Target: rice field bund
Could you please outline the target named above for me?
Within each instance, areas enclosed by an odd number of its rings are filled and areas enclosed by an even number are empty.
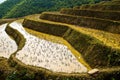
[[[8,24],[4,24],[0,26],[0,57],[9,58],[12,53],[13,53],[17,50],[17,46],[14,40],[13,40],[9,37],[5,31],[5,29],[7,25]]]
[[[26,41],[25,46],[21,49],[23,50],[18,51],[16,55],[16,58],[19,59],[19,60],[27,65],[31,65],[33,66],[45,68],[51,71],[55,72],[72,73],[84,73],[88,71],[86,67],[80,63],[68,48],[68,47],[62,44],[52,42],[44,39],[38,38],[26,32],[23,27],[21,23],[17,22],[14,22],[10,24],[10,28],[11,27],[18,30],[26,39]]]

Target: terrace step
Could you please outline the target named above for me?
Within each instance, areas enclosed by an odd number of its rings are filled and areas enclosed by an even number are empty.
[[[76,9],[83,9],[86,10],[84,9],[89,10],[99,10],[104,11],[105,10],[116,11],[120,11],[120,5],[99,5],[95,4],[97,5],[85,5],[78,7],[73,7]]]
[[[115,0],[111,1],[107,1],[101,4],[104,5],[115,5],[120,4],[120,0]]]
[[[109,65],[115,66],[120,65],[119,63],[120,53],[120,38],[119,34],[115,34],[102,31],[93,29],[85,28],[81,27],[77,27],[74,25],[67,24],[63,23],[50,21],[47,20],[37,19],[28,18],[24,20],[23,25],[23,26],[28,28],[31,29],[45,33],[50,34],[57,36],[58,36],[58,34],[54,34],[61,28],[62,25],[63,30],[65,28],[68,30],[61,35],[59,35],[69,42],[75,49],[81,53],[86,61],[87,62],[93,67],[100,67],[111,66]],[[44,31],[47,29],[49,32]],[[116,54],[116,58],[112,58],[115,56]],[[52,28],[52,32],[51,34],[51,30]],[[60,32],[59,34],[61,34]],[[91,58],[92,56],[92,60]],[[46,27],[47,26],[49,27]],[[57,28],[54,28],[55,27]]]
[[[71,25],[74,26],[74,29],[76,29],[76,30],[85,31],[86,34],[88,33],[90,33],[90,34],[95,34],[95,35],[98,35],[96,36],[97,39],[97,36],[100,38],[100,35],[101,35],[101,37],[103,37],[106,38],[106,40],[109,40],[107,43],[112,42],[113,45],[112,46],[116,44],[118,44],[119,47],[120,47],[120,40],[117,40],[120,39],[120,35],[119,34],[109,33],[109,32],[101,31],[101,30],[97,30],[97,29],[86,28],[86,27],[79,27],[75,25]],[[25,19],[23,23],[23,26],[27,27],[25,26],[27,21],[28,20],[39,22],[38,24],[40,23],[40,24],[43,23],[43,24],[51,24],[56,26],[58,24],[58,25],[64,25],[65,27],[68,26],[67,30],[69,28],[70,24],[62,23],[61,22],[54,22],[55,21],[43,20],[43,19],[36,20],[31,18],[31,19],[29,18],[29,19]],[[113,41],[110,41],[111,38]],[[61,35],[61,36],[65,34],[65,31],[64,34]],[[113,42],[117,42],[117,43],[113,43]],[[61,27],[61,26],[58,26],[58,27]],[[106,42],[105,40],[102,40]],[[110,38],[110,39],[107,38]],[[88,32],[86,33],[86,32]],[[110,36],[108,37],[108,36]],[[40,22],[41,22],[41,23]],[[29,25],[29,24],[28,24]],[[42,26],[42,25],[41,25]],[[41,28],[41,27],[40,27]],[[47,27],[46,28],[47,28]],[[32,28],[31,28],[32,29]],[[34,29],[34,28],[33,28]],[[61,33],[60,33],[61,34]],[[54,35],[54,34],[53,35]],[[110,43],[111,44],[111,43]]]
[[[120,11],[106,11],[94,10],[90,10],[76,9],[62,9],[60,12],[63,14],[73,15],[77,16],[81,16],[92,17],[97,18],[108,19],[118,21],[120,21]]]
[[[18,47],[16,52],[20,50],[24,47],[26,40],[24,34],[23,35],[20,31],[19,33],[19,30],[17,30],[17,29],[16,25],[11,24],[14,22],[10,23],[9,22],[9,26],[8,24],[5,30],[6,32],[6,33],[12,37],[16,43]],[[19,29],[22,30],[24,29],[17,28]],[[11,26],[12,26],[12,27],[11,28]],[[13,32],[14,32],[14,33],[13,34]]]
[[[91,10],[102,10],[102,11],[106,10],[119,11],[120,11],[120,1],[105,1],[95,4],[88,4],[80,6],[74,7],[74,9],[78,9]]]
[[[17,62],[16,65],[19,64],[18,60],[19,60],[23,63],[27,65],[31,65],[35,67],[45,68],[47,70],[51,72],[51,71],[56,73],[57,72],[61,72],[59,71],[66,73],[71,73],[75,71],[76,74],[76,72],[83,73],[88,71],[88,67],[84,66],[85,63],[87,65],[85,61],[82,58],[78,52],[70,47],[70,44],[69,47],[68,47],[61,43],[62,44],[56,43],[54,43],[50,41],[45,40],[41,38],[38,38],[28,33],[24,30],[20,22],[14,21],[16,22],[12,22],[7,28],[6,31],[7,31],[9,35],[13,36],[13,37],[18,45],[19,50],[14,54],[13,53],[12,58],[14,58],[14,60],[12,59],[13,61],[11,62]],[[12,29],[17,35],[12,34],[11,31]],[[68,56],[67,57],[73,56],[72,57],[67,59],[64,57]],[[30,32],[28,31],[33,32],[35,33],[35,31],[29,30],[26,31]],[[53,58],[55,62],[54,62],[52,63],[51,59],[52,60]],[[76,55],[73,55],[72,52],[76,53]],[[62,57],[62,60],[58,61],[59,59],[60,56],[60,60]],[[41,62],[37,62],[38,60],[43,61]],[[77,64],[72,64],[74,61]],[[44,64],[48,65],[50,67],[45,66]],[[34,57],[36,59],[36,63],[35,60],[33,60]],[[55,51],[59,51],[57,52],[58,54],[55,53]],[[62,66],[57,65],[58,62],[58,64],[62,65]],[[32,55],[31,57],[27,57],[31,55]],[[82,60],[82,61],[80,64],[79,62]],[[81,58],[76,58],[76,57],[80,57]],[[71,51],[68,49],[72,49]],[[40,51],[44,51],[44,55],[43,52]],[[65,64],[67,65],[64,66],[64,64]],[[51,63],[52,64],[48,63],[51,62]],[[54,68],[55,66],[57,68]],[[71,69],[71,70],[69,69],[70,67]],[[17,34],[20,33],[22,34]],[[26,38],[26,43],[25,41]],[[57,64],[53,64],[55,63],[56,63]],[[24,43],[24,47],[23,45]],[[47,50],[48,52],[46,52]],[[45,59],[45,63],[44,61]],[[84,64],[82,64],[83,62]],[[53,65],[54,67],[52,67]],[[49,53],[49,56],[48,54]],[[32,59],[31,58],[32,56]],[[73,62],[72,61],[73,59]],[[39,64],[41,65],[38,65]],[[76,66],[73,66],[74,65]],[[66,67],[68,68],[65,68]]]
[[[114,33],[120,34],[120,21],[115,21],[107,19],[96,18],[83,16],[78,16],[63,14],[61,14],[57,12],[58,13],[53,12],[55,13],[51,12],[45,12],[41,14],[40,18],[45,20],[49,20],[52,21],[65,23],[79,26],[91,28],[105,31],[109,32]]]
[[[11,37],[10,39],[10,37],[5,31],[6,27],[8,24],[7,22],[6,24],[2,24],[0,27],[0,57],[3,57],[8,59],[11,55],[12,54],[17,50],[17,46],[14,40],[13,41]]]

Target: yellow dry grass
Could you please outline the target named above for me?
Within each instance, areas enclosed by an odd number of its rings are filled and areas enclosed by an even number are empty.
[[[80,31],[87,34],[92,36],[98,39],[104,43],[105,45],[110,46],[114,48],[120,49],[120,34],[115,34],[102,31],[88,28],[79,27],[78,30],[79,28],[79,32]]]
[[[35,15],[30,15],[23,17],[29,19],[39,20],[40,14],[33,14]]]

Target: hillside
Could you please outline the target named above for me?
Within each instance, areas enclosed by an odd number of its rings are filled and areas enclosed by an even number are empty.
[[[14,8],[17,3],[21,2],[21,0],[8,0],[4,2],[5,3],[0,4],[0,18],[1,18],[8,12],[13,8]]]
[[[25,16],[31,14],[40,13],[44,11],[55,11],[60,9],[63,8],[71,7],[80,5],[84,4],[93,3],[95,3],[103,0],[8,0],[4,2],[5,3],[0,4],[0,18],[12,18]]]
[[[43,12],[39,14],[34,14],[25,16],[21,18],[13,19],[1,19],[0,22],[1,23],[0,30],[0,80],[119,80],[120,78],[120,7],[119,9],[120,0],[114,0],[110,1],[106,1],[95,4],[91,4],[79,6],[71,8],[64,8],[56,12]]]

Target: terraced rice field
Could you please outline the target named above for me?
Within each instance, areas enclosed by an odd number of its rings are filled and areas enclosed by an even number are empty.
[[[25,31],[21,24],[22,23],[14,22],[10,24],[11,27],[18,30],[22,34],[23,34],[26,39],[26,41],[25,45],[22,50],[21,49],[18,53],[17,51],[16,58],[17,58],[21,61],[27,65],[31,65],[33,66],[45,68],[54,72],[72,73],[80,73],[87,72],[87,68],[79,62],[69,49],[68,47],[62,44],[56,43],[49,41],[39,38],[35,37],[36,36],[31,35]]]
[[[11,54],[15,52],[17,50],[17,46],[14,40],[13,40],[6,34],[5,29],[7,25],[8,24],[4,24],[0,26],[0,57],[9,58]]]
[[[16,19],[16,21],[12,22],[10,22],[14,20],[7,21],[7,23],[3,19],[1,22],[0,31],[0,62],[2,63],[0,66],[2,68],[4,68],[0,70],[0,78],[1,76],[1,72],[12,71],[12,72],[8,73],[5,77],[13,72],[14,71],[11,70],[15,69],[14,74],[16,75],[17,71],[20,72],[20,76],[24,74],[25,77],[29,77],[29,76],[34,78],[33,80],[69,80],[94,80],[118,80],[120,79],[119,74],[120,76],[120,34],[120,25],[119,21],[120,17],[119,12],[119,4],[117,9],[117,5],[119,1],[111,1],[113,2],[104,3],[100,3],[101,5],[98,4],[94,5],[88,5],[80,7],[77,7],[73,9],[62,9],[63,12],[45,12],[41,14],[39,14],[29,15],[19,19],[20,20]],[[113,5],[109,5],[114,2],[115,4]],[[87,12],[88,14],[83,14]],[[6,24],[3,24],[3,22],[6,23]],[[98,11],[97,9],[98,6]],[[8,33],[9,35],[6,34]],[[8,58],[6,59],[3,58]],[[5,64],[4,66],[2,65]]]
[[[50,24],[56,24],[65,25],[70,27],[76,30],[85,34],[87,34],[94,37],[99,40],[103,42],[105,45],[110,46],[114,48],[120,49],[120,35],[118,34],[108,32],[100,30],[94,29],[83,27],[73,25],[64,23],[51,21],[47,20],[38,19],[38,15],[36,13],[36,16],[35,14],[33,18],[33,16],[27,17],[28,19],[42,22],[46,22]]]

